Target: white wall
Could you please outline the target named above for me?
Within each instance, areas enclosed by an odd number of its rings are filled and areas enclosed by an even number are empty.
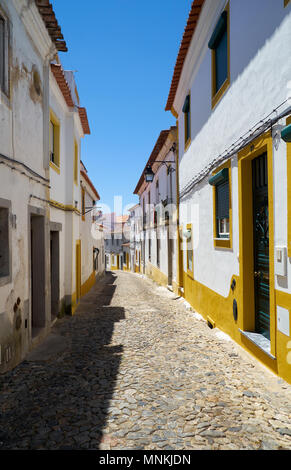
[[[287,84],[291,76],[290,48],[291,40],[291,19],[290,6],[284,9],[283,2],[275,2],[271,0],[247,0],[243,2],[230,0],[230,86],[215,108],[211,110],[211,52],[208,48],[207,44],[219,16],[225,5],[224,1],[217,3],[218,9],[214,10],[212,1],[208,0],[203,7],[200,24],[197,28],[187,57],[175,101],[174,106],[179,113],[179,147],[180,165],[179,169],[180,191],[210,162],[221,154],[253,126],[287,99]],[[228,294],[232,274],[239,274],[238,253],[239,249],[238,228],[238,176],[236,156],[232,157],[232,190],[233,250],[213,249],[213,212],[212,189],[206,178],[200,183],[185,197],[181,199],[181,223],[193,223],[194,243],[199,242],[194,251],[194,273],[195,279],[224,296]],[[275,223],[275,233],[276,243],[286,243],[286,145],[281,142],[278,151],[274,151]],[[181,110],[185,97],[191,90],[191,145],[184,154],[184,116]],[[183,203],[189,208],[197,206],[199,224],[196,216],[187,214],[187,210],[183,211]],[[281,280],[281,286],[286,285],[286,281]]]

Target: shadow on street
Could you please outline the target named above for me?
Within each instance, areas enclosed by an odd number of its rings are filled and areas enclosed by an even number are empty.
[[[111,272],[107,272],[104,280],[94,286],[88,294],[84,296],[73,317],[66,317],[58,321],[53,329],[53,333],[59,336],[65,346],[62,354],[55,355],[53,351],[50,357],[45,361],[40,357],[36,360],[25,360],[16,368],[0,378],[0,407],[1,411],[0,422],[0,449],[40,449],[98,449],[102,438],[102,431],[106,423],[108,410],[114,390],[123,350],[122,345],[110,345],[115,324],[124,318],[124,308],[109,305],[116,289],[115,277]]]

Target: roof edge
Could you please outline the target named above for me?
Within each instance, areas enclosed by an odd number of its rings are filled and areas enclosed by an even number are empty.
[[[206,0],[194,0],[192,3],[186,26],[183,35],[175,65],[171,83],[170,89],[166,106],[164,111],[171,111],[175,117],[177,117],[177,113],[173,106],[175,98],[182,72],[185,60],[193,37],[195,32],[196,26],[199,20],[203,5]]]

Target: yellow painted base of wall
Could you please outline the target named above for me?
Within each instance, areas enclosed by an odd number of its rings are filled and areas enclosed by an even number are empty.
[[[182,294],[181,290],[178,284],[173,279],[172,284],[172,286],[173,292],[177,295],[181,296]]]
[[[96,279],[96,276],[95,271],[93,271],[87,280],[82,284],[81,289],[81,297],[88,293],[91,289],[95,283]]]
[[[130,272],[130,267],[128,267],[125,265],[123,265],[123,271],[128,272]]]
[[[183,279],[184,293],[182,297],[207,321],[209,317],[215,325],[227,334],[242,347],[273,372],[291,384],[291,338],[277,331],[276,338],[276,355],[275,359],[272,358],[261,349],[242,334],[238,329],[244,330],[243,324],[244,318],[242,308],[242,295],[239,277],[233,276],[231,280],[235,279],[236,283],[234,290],[230,288],[228,296],[224,297],[195,280],[184,272]],[[291,309],[291,295],[285,294],[283,305],[281,300],[278,304],[286,308]],[[237,321],[235,321],[233,314],[233,300],[235,299],[237,303],[238,313]]]
[[[96,277],[95,272],[92,272],[88,279],[81,285],[81,298],[89,292],[95,283],[96,281]],[[76,293],[75,291],[72,295],[71,312],[71,313],[73,316],[75,312],[78,305],[78,303],[76,297]]]
[[[156,282],[158,284],[165,287],[168,285],[168,277],[156,267],[154,266],[150,263],[148,263],[145,270],[145,274],[150,278]]]

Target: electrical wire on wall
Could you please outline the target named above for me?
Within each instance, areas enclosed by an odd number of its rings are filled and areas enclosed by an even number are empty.
[[[0,165],[2,164],[8,167],[12,170],[13,170],[17,171],[25,176],[30,179],[48,188],[50,188],[49,181],[48,179],[40,175],[25,164],[2,154],[0,154],[0,159],[3,159],[0,161]],[[20,166],[21,168],[18,167]],[[28,172],[29,174],[26,173]]]
[[[288,98],[278,106],[263,119],[258,122],[244,134],[227,149],[207,165],[184,186],[179,195],[182,200],[193,188],[205,178],[206,178],[213,169],[232,157],[232,156],[236,154],[253,140],[272,128],[272,126],[291,112],[291,107],[289,106],[286,110],[279,114],[278,113],[278,109],[288,102],[290,98]],[[275,113],[277,115],[273,118],[269,117]]]

